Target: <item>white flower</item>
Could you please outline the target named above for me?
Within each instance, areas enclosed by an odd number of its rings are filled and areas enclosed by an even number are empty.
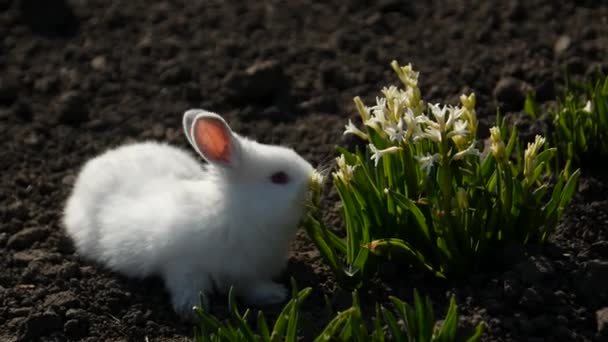
[[[367,134],[362,131],[354,125],[350,119],[349,119],[348,123],[345,127],[345,131],[344,131],[343,135],[350,134],[354,134],[365,140],[369,140]]]
[[[475,95],[476,94],[472,93],[467,97],[467,96],[463,94],[460,96],[460,100],[464,108],[468,109],[469,110],[473,110],[475,106]]]
[[[503,140],[502,142],[501,132],[499,127],[493,126],[495,127],[490,128],[490,135],[491,145],[490,147],[491,151],[495,158],[499,159],[505,156],[505,146]]]
[[[389,87],[384,87],[381,91],[384,95],[387,100],[399,99],[400,97],[399,90],[396,86],[392,85]]]
[[[480,156],[480,152],[475,146],[475,140],[470,146],[463,150],[455,154],[452,158],[452,160],[459,160],[463,158],[468,155],[473,155]]]
[[[403,118],[400,118],[398,122],[398,123],[391,122],[388,127],[385,128],[386,133],[388,134],[391,141],[395,141],[399,142],[404,140],[405,135],[405,131],[403,129],[403,122],[404,124]]]
[[[448,139],[449,138],[455,136],[464,136],[468,134],[468,124],[466,121],[462,120],[458,120],[454,123],[454,127],[452,131],[447,134]]]
[[[336,158],[336,160],[338,167],[338,171],[334,172],[332,176],[339,178],[343,183],[348,184],[353,178],[354,171],[356,167],[356,165],[351,165],[347,164],[344,155],[340,155],[340,156]]]
[[[421,133],[420,133],[419,137],[424,138],[430,139],[432,141],[437,143],[441,143],[442,139],[442,135],[441,131],[437,128],[433,127],[428,127]]]
[[[450,129],[454,124],[458,120],[459,120],[463,113],[463,110],[460,108],[449,106],[447,108],[448,115],[447,122],[446,120],[444,131],[446,131]]]
[[[538,153],[545,142],[545,138],[536,134],[534,143],[528,143],[527,147],[524,153],[524,174],[526,178],[532,178],[537,162],[536,158]]]
[[[420,135],[421,131],[419,124],[420,122],[420,117],[427,117],[423,115],[416,117],[413,111],[409,107],[405,112],[403,117],[406,127],[406,134],[404,139],[409,139],[413,136],[415,138]]]
[[[393,146],[385,149],[379,150],[373,144],[369,144],[369,147],[373,155],[369,158],[374,161],[375,165],[377,168],[379,160],[385,155],[395,153],[401,150],[401,147]]]
[[[388,122],[387,116],[386,99],[377,97],[376,100],[377,104],[371,108],[373,114],[371,118],[364,122],[365,125],[372,128],[378,132],[382,134],[384,127],[386,127],[389,121]]]
[[[591,113],[592,111],[592,105],[591,101],[588,100],[585,105],[583,109],[582,110],[588,113]]]
[[[376,105],[370,108],[374,116],[378,117],[383,118],[385,117],[386,109],[386,98],[384,98],[376,97]]]
[[[421,165],[422,170],[428,175],[430,172],[434,164],[440,157],[440,155],[438,154],[430,155],[432,154],[428,153],[425,155],[415,157],[416,159]]]
[[[362,120],[364,123],[368,120],[370,119],[370,109],[364,105],[360,97],[357,95],[354,99],[355,105],[360,115]]]
[[[444,105],[443,108],[439,107],[439,104],[428,104],[428,105],[431,110],[431,112],[435,118],[435,120],[439,126],[441,130],[444,130],[445,126],[445,117],[448,110],[447,106]]]

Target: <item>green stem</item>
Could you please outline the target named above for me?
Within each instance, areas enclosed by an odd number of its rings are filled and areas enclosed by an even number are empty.
[[[441,170],[441,183],[443,202],[443,209],[446,214],[450,212],[452,195],[452,187],[448,150],[448,143],[447,138],[445,133],[442,133],[442,141],[440,145],[440,154],[442,159],[441,161],[442,165]]]

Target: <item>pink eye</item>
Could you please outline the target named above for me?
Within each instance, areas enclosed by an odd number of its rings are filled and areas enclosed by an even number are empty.
[[[280,185],[287,184],[289,181],[289,177],[286,172],[280,171],[271,175],[270,180],[271,178],[272,183],[277,184],[282,184]]]

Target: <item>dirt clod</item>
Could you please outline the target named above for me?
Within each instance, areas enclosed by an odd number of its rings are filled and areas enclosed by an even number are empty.
[[[19,86],[18,82],[15,76],[11,74],[6,74],[4,75],[0,75],[0,104],[11,104],[17,99]]]
[[[43,228],[34,227],[26,228],[15,234],[8,240],[7,247],[14,249],[20,249],[32,246],[33,243],[40,240],[44,238],[48,235],[49,231]]]
[[[82,123],[88,120],[88,110],[86,101],[79,91],[70,91],[61,95],[56,104],[57,121],[60,123],[73,125]]]
[[[65,35],[74,33],[78,26],[78,19],[74,13],[69,1],[63,0],[47,0],[43,1],[31,0],[18,0],[20,14],[21,20],[33,30],[42,34]]]
[[[52,310],[48,310],[44,312],[33,314],[27,318],[22,326],[22,340],[27,340],[36,339],[54,332],[62,328],[61,318]]]
[[[502,106],[505,111],[511,111],[523,108],[526,92],[529,87],[525,82],[513,77],[506,77],[499,80],[496,85],[493,92],[494,96]]]

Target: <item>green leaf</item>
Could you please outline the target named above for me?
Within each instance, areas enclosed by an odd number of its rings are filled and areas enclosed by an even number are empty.
[[[331,341],[334,336],[338,334],[339,329],[341,329],[347,321],[350,316],[356,309],[351,307],[351,308],[341,312],[328,323],[323,331],[315,338],[314,342],[327,342]]]
[[[298,301],[299,300],[295,299],[292,306],[291,307],[289,315],[287,330],[285,342],[295,342],[296,340],[296,335],[299,318]]]
[[[458,323],[458,319],[456,301],[453,295],[450,300],[450,304],[447,312],[438,334],[437,335],[437,341],[454,341],[456,336]]]
[[[268,325],[266,321],[265,317],[262,311],[258,311],[257,323],[258,327],[258,331],[261,336],[262,341],[270,341],[270,335]]]
[[[342,268],[336,252],[333,247],[329,242],[335,242],[335,239],[327,238],[330,233],[326,228],[322,227],[321,223],[317,220],[311,214],[307,214],[304,225],[307,231],[308,235],[315,244],[324,258],[329,264],[330,267],[333,271],[336,274],[340,273]]]
[[[430,341],[432,336],[432,331],[434,323],[434,316],[432,311],[432,307],[427,307],[423,301],[417,290],[414,290],[414,306],[416,314],[418,325],[417,332],[418,330],[418,336],[421,341]]]
[[[473,334],[467,339],[466,340],[465,342],[477,342],[481,337],[483,333],[485,325],[483,322],[480,322],[476,327]]]
[[[580,170],[576,170],[570,177],[564,187],[560,197],[559,208],[560,213],[559,216],[561,216],[561,213],[573,197],[575,191],[578,184],[578,180],[580,175]]]
[[[383,307],[381,307],[381,311],[383,315],[385,323],[387,324],[390,330],[395,341],[405,341],[403,334],[401,330],[398,325],[397,321],[394,315],[388,310]]]
[[[528,93],[525,100],[524,107],[524,111],[530,115],[534,117],[538,117],[539,115],[539,111],[537,103],[536,105],[535,97],[532,93]]]
[[[395,201],[399,203],[399,205],[410,212],[416,220],[417,226],[422,232],[426,238],[430,241],[431,237],[428,226],[427,227],[426,219],[423,214],[420,210],[416,205],[414,201],[394,191],[390,191],[390,195],[394,197]]]

